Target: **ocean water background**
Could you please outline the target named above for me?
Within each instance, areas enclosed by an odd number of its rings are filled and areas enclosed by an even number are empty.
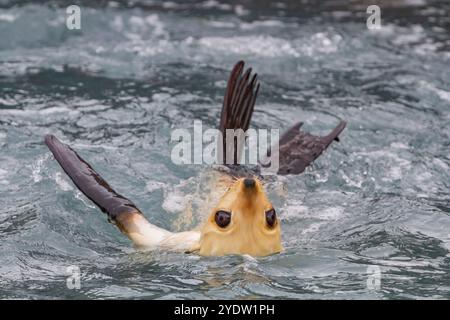
[[[382,28],[375,31],[366,28],[368,1],[243,1],[127,1],[80,1],[82,30],[67,30],[65,8],[73,1],[0,1],[0,298],[53,299],[57,298],[238,299],[292,298],[297,299],[369,299],[450,298],[450,4],[446,1],[407,0],[381,1]],[[170,132],[175,128],[191,128],[195,118],[216,128],[227,78],[234,63],[242,58],[259,73],[261,87],[252,126],[286,129],[296,121],[304,121],[306,130],[323,135],[343,118],[349,123],[341,138],[302,175],[282,177],[267,185],[281,219],[285,252],[265,258],[234,256],[211,258],[169,252],[138,253],[95,206],[74,187],[43,144],[44,134],[52,133],[73,146],[117,190],[134,201],[154,224],[176,231],[188,228],[195,222],[180,219],[186,207],[196,207],[207,188],[204,166],[175,166],[170,160]],[[80,290],[67,288],[68,266],[78,266],[82,273]],[[369,286],[373,270],[380,270],[380,287]],[[280,184],[286,196],[277,199]]]

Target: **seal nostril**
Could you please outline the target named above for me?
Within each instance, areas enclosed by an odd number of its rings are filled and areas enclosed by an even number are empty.
[[[248,178],[244,179],[244,184],[246,188],[253,188],[255,185],[255,180],[252,178]]]

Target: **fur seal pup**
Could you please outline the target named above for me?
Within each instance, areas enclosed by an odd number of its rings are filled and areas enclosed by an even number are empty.
[[[140,249],[157,249],[192,252],[205,256],[218,256],[230,254],[248,254],[254,256],[266,256],[282,251],[280,223],[275,210],[267,196],[260,180],[255,172],[242,171],[236,162],[220,175],[221,182],[230,186],[212,210],[203,225],[197,230],[174,233],[151,224],[133,202],[118,193],[84,160],[72,149],[52,135],[46,135],[45,142],[55,158],[80,191],[99,207],[108,216],[108,220],[113,223]],[[228,81],[222,109],[219,128],[222,133],[227,129],[248,129],[259,89],[256,73],[252,77],[252,68],[244,69],[244,62],[240,61],[234,66]],[[302,123],[295,124],[279,139],[279,166],[278,175],[299,174],[319,156],[340,134],[347,124],[342,120],[331,133],[322,137],[311,135],[300,130]],[[227,150],[242,148],[236,144],[226,146],[225,137],[223,143],[223,156],[225,160]]]

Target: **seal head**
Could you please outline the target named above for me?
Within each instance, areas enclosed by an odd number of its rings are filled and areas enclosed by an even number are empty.
[[[281,233],[280,224],[275,210],[265,194],[262,184],[258,179],[252,177],[250,178],[243,178],[236,180],[220,200],[216,207],[212,211],[201,230],[199,253],[205,256],[219,256],[229,254],[248,254],[254,256],[265,256],[277,253],[283,250],[281,243]]]

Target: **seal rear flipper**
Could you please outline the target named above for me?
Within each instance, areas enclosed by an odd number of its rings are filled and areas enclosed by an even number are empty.
[[[67,145],[58,140],[54,135],[46,135],[45,142],[55,158],[80,191],[98,206],[102,211],[108,215],[108,220],[113,223],[139,247],[155,245],[170,233],[164,230],[150,224],[133,202],[114,191],[104,179],[84,160],[73,150]]]
[[[344,129],[347,122],[341,121],[330,134],[322,137],[303,132],[300,128],[303,124],[302,122],[298,123],[293,126],[283,135],[279,141],[279,167],[278,174],[282,175],[293,174],[300,174],[317,158],[322,154],[333,141],[339,141],[339,135]]]
[[[252,75],[251,67],[244,71],[244,61],[239,61],[234,67],[231,73],[228,81],[221,114],[219,129],[222,133],[223,141],[222,139],[223,151],[221,157],[223,163],[229,165],[234,164],[238,164],[238,157],[241,153],[243,148],[243,144],[238,145],[236,141],[231,145],[226,145],[226,129],[242,129],[244,133],[249,127],[250,122],[253,112],[256,99],[260,86],[257,80],[257,74]],[[232,154],[234,148],[234,157],[231,162],[227,160],[227,153]]]

